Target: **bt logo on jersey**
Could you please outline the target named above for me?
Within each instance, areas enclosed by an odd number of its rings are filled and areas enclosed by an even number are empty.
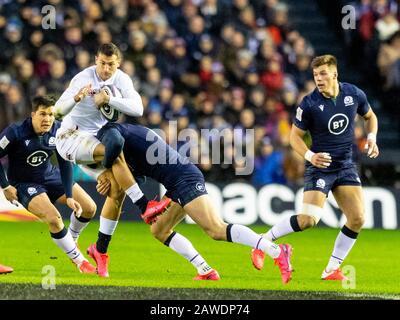
[[[331,117],[328,123],[328,128],[331,134],[338,135],[344,132],[346,129],[349,123],[349,119],[348,118],[345,114],[339,113],[340,114],[335,114],[335,115]]]
[[[35,167],[40,165],[46,161],[48,157],[48,154],[45,152],[41,150],[37,151],[36,151],[29,156],[28,155],[27,162],[28,164]]]

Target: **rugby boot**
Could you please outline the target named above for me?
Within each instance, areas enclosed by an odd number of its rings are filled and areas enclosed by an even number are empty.
[[[251,258],[253,265],[256,269],[260,270],[263,268],[264,264],[265,254],[262,250],[253,248],[251,254]]]
[[[290,261],[292,253],[292,249],[291,245],[287,244],[280,244],[279,247],[281,248],[281,252],[279,256],[278,257],[274,259],[275,263],[279,267],[281,275],[282,281],[284,284],[288,283],[291,279],[292,272],[293,270]]]
[[[78,265],[77,266],[80,272],[82,273],[91,274],[95,274],[96,272],[96,267],[95,267],[92,265],[86,260],[83,261],[83,262]]]
[[[322,274],[321,277],[322,280],[334,280],[338,281],[349,280],[348,277],[345,276],[340,269],[338,269],[328,272],[325,269]]]
[[[5,274],[13,272],[13,268],[7,266],[1,265],[0,266],[0,274]]]
[[[154,223],[156,221],[156,217],[162,214],[166,209],[171,202],[171,198],[164,198],[159,201],[151,200],[148,203],[145,211],[141,216],[145,223],[150,224]]]
[[[97,272],[100,277],[108,278],[109,277],[108,268],[109,257],[107,253],[99,253],[96,247],[96,244],[93,244],[88,247],[87,252],[88,255],[93,258],[96,263],[97,267]]]
[[[192,279],[195,280],[211,280],[215,281],[220,280],[220,277],[217,271],[213,269],[207,273],[203,275],[199,274],[198,274]]]

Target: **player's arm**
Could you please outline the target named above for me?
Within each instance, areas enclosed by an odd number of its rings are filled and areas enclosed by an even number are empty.
[[[4,168],[0,161],[0,185],[3,190],[5,196],[8,201],[12,202],[18,200],[16,188],[10,184],[6,175]],[[10,147],[15,138],[15,134],[13,128],[9,126],[0,134],[0,159],[7,155]]]
[[[332,160],[329,154],[324,152],[320,153],[315,153],[309,149],[303,139],[306,131],[299,128],[293,123],[290,136],[290,144],[293,149],[299,154],[313,165],[319,168],[328,168]]]
[[[379,151],[378,147],[376,143],[376,138],[378,130],[378,120],[370,105],[368,101],[365,93],[360,89],[356,88],[357,93],[358,101],[357,113],[362,116],[365,121],[365,127],[367,134],[367,142],[364,148],[370,158],[375,158],[379,155]]]
[[[83,98],[90,94],[92,90],[90,83],[86,83],[87,79],[79,74],[73,78],[69,86],[63,93],[56,103],[55,106],[56,119],[57,118],[64,116],[70,112],[76,104],[80,102]]]
[[[73,166],[72,162],[64,160],[60,155],[56,152],[58,162],[60,170],[61,178],[65,193],[67,200],[67,204],[76,214],[79,217],[82,212],[82,209],[79,203],[73,199],[72,186],[73,188]]]
[[[134,88],[133,83],[129,76],[123,73],[122,80],[119,84],[121,92],[122,97],[112,97],[108,96],[104,90],[101,91],[102,96],[100,97],[95,96],[95,103],[100,107],[103,103],[107,103],[119,111],[126,115],[135,117],[142,116],[144,110],[142,101],[141,97],[138,92]]]
[[[305,97],[296,110],[296,115],[292,127],[290,137],[290,144],[294,150],[308,161],[313,165],[319,168],[327,168],[331,163],[331,158],[329,154],[324,152],[316,153],[309,149],[305,143],[303,138],[311,124],[307,99]]]
[[[369,110],[363,117],[365,121],[365,127],[367,134],[367,142],[364,147],[367,152],[367,155],[371,158],[376,158],[379,154],[379,149],[376,143],[376,138],[378,130],[378,120],[376,115],[370,107]]]

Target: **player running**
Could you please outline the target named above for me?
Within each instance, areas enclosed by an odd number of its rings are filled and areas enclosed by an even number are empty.
[[[132,81],[128,75],[119,69],[121,63],[122,55],[116,44],[110,43],[99,47],[95,59],[95,65],[87,68],[76,75],[71,81],[70,85],[56,103],[56,110],[58,114],[65,115],[60,128],[56,134],[56,147],[61,156],[66,160],[81,164],[89,164],[101,161],[106,168],[111,168],[115,179],[129,197],[139,208],[142,213],[141,217],[146,221],[159,214],[168,206],[170,200],[154,201],[149,201],[143,194],[127,166],[122,152],[123,142],[117,132],[111,128],[102,135],[101,141],[95,137],[99,129],[109,122],[100,110],[102,106],[106,104],[129,116],[141,116],[143,112],[143,104],[140,96],[134,88]],[[105,218],[100,220],[100,232],[107,238],[108,234],[101,232],[113,229],[116,222]],[[121,97],[113,96],[104,88],[106,86],[121,93]]]
[[[97,133],[99,138],[110,127],[117,129],[125,140],[124,151],[127,163],[136,176],[148,176],[163,184],[167,190],[166,197],[173,199],[166,214],[154,218],[151,227],[152,234],[160,241],[187,259],[199,270],[198,279],[205,279],[209,277],[218,278],[216,271],[210,268],[188,240],[172,230],[187,214],[213,239],[238,243],[258,248],[275,260],[279,267],[283,282],[287,283],[291,277],[291,267],[290,263],[291,251],[291,246],[287,244],[277,245],[260,236],[245,226],[237,224],[227,224],[220,219],[206,190],[204,178],[200,170],[168,145],[153,131],[145,127],[138,125],[109,123]],[[107,265],[102,261],[108,261],[108,256],[96,253],[96,245],[91,245],[88,250],[89,255],[95,259],[99,270],[107,269]],[[103,176],[98,179],[99,183],[98,190],[105,195],[108,185]],[[202,264],[209,268],[202,269]]]
[[[19,201],[22,205],[48,225],[51,237],[56,244],[77,266],[82,273],[95,273],[97,269],[87,261],[77,246],[73,234],[76,240],[80,233],[94,215],[96,211],[96,205],[87,193],[77,184],[73,185],[72,176],[72,164],[58,155],[55,144],[55,134],[61,123],[55,121],[54,98],[38,96],[33,99],[31,116],[20,125],[13,124],[6,128],[0,135],[0,158],[8,155],[9,160],[8,179],[0,162],[0,184],[8,201],[13,202]],[[53,204],[57,202],[66,204],[73,210],[69,231],[65,228],[60,214]],[[51,164],[50,157],[56,153],[60,169]]]
[[[358,175],[356,166],[352,159],[352,146],[354,139],[354,124],[357,113],[365,120],[365,126],[368,133],[365,150],[370,158],[376,158],[379,154],[376,138],[378,127],[378,120],[367,100],[365,93],[354,85],[347,83],[338,82],[337,60],[332,54],[315,57],[311,64],[315,83],[317,88],[310,94],[305,96],[297,110],[291,133],[290,144],[306,161],[305,179],[302,211],[298,214],[287,218],[272,227],[263,237],[269,241],[273,241],[293,232],[298,232],[313,227],[319,222],[328,193],[332,191],[334,197],[347,220],[336,239],[332,254],[326,267],[320,277],[324,280],[342,280],[347,279],[339,268],[355,243],[364,222],[364,211],[361,181]],[[254,266],[258,269],[263,268],[264,253],[256,248],[252,252],[252,259]],[[302,138],[308,130],[311,134],[312,140],[312,147],[308,149]]]

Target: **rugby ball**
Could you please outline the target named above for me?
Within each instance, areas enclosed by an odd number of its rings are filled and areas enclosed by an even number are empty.
[[[108,121],[113,122],[117,121],[119,119],[120,111],[119,111],[108,104],[104,104],[100,107],[100,111],[102,114]],[[122,97],[121,93],[120,92],[115,86],[112,85],[102,86],[101,90],[105,90],[107,94],[111,97]]]

